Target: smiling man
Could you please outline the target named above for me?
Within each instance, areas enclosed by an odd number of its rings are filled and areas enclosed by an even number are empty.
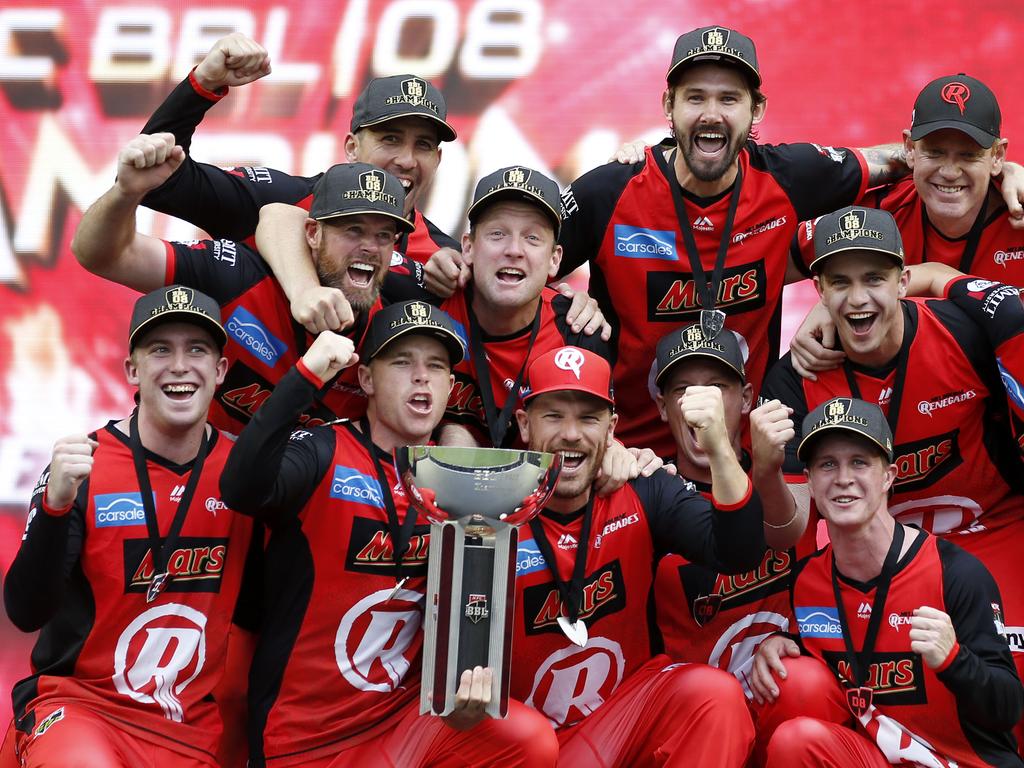
[[[269,526],[266,616],[250,673],[250,766],[365,766],[490,765],[553,767],[558,747],[550,727],[537,713],[512,700],[507,719],[491,720],[483,710],[490,696],[491,672],[480,667],[462,672],[455,713],[443,719],[419,714],[419,676],[423,643],[422,624],[430,527],[410,506],[395,473],[392,452],[399,446],[427,444],[442,416],[452,383],[451,368],[465,355],[462,341],[448,316],[423,302],[391,304],[372,318],[362,358],[355,356],[352,341],[327,330],[320,335],[239,437],[222,480],[223,497]],[[358,378],[370,401],[365,418],[294,431],[317,392],[358,359]]]
[[[343,147],[345,162],[371,164],[397,177],[406,194],[403,213],[410,226],[401,229],[393,250],[420,263],[440,249],[458,249],[458,244],[420,213],[442,157],[441,143],[456,140],[456,132],[448,122],[445,98],[432,83],[413,74],[370,79],[356,99]],[[217,238],[245,241],[251,246],[263,204],[278,202],[294,204],[310,210],[314,189],[324,173],[306,177],[266,167],[243,167],[226,170],[185,157],[181,167],[161,185],[148,192],[142,204],[188,221]],[[208,110],[228,96],[230,87],[241,87],[270,73],[270,59],[264,47],[238,32],[219,39],[200,63],[158,108],[141,132],[145,134],[172,132],[175,142],[188,154],[193,134]]]
[[[17,747],[23,766],[89,765],[199,768],[216,766],[221,723],[214,694],[224,672],[228,633],[238,597],[253,526],[222,503],[218,483],[232,443],[207,423],[207,410],[228,366],[221,352],[227,339],[215,300],[183,286],[169,286],[138,299],[132,316],[125,367],[127,382],[138,389],[138,408],[130,417],[89,433],[60,439],[32,497],[25,534],[4,583],[4,602],[11,621],[24,631],[41,630],[32,657],[32,674],[16,684],[13,691]]]
[[[1011,377],[1020,354],[1012,352],[1024,329],[1024,312],[1016,288],[970,277],[957,276],[944,287],[949,299],[904,299],[908,278],[899,231],[890,213],[872,208],[846,208],[821,218],[815,232],[816,260],[811,264],[821,301],[835,326],[847,359],[838,369],[819,373],[816,382],[800,378],[787,353],[771,371],[764,386],[764,398],[777,398],[793,409],[793,421],[799,423],[809,411],[834,396],[852,396],[880,405],[893,431],[896,471],[889,511],[898,521],[917,525],[930,533],[951,539],[982,561],[994,577],[1006,601],[1006,625],[1024,627],[1024,593],[1019,586],[1019,554],[1024,535],[1020,512],[1024,499],[1019,447],[1010,432],[1005,375],[1011,398],[1021,399]],[[782,470],[791,480],[802,481],[802,465],[791,442]],[[1019,670],[1024,664],[1024,647],[1015,641],[1012,649]]]
[[[798,451],[815,504],[827,525],[830,545],[800,563],[790,591],[797,629],[790,637],[780,634],[766,639],[755,658],[751,684],[759,700],[771,702],[758,722],[782,720],[767,745],[768,768],[883,768],[890,765],[945,766],[1021,766],[1010,730],[1024,707],[1024,695],[1005,643],[999,590],[983,564],[957,546],[893,519],[887,498],[899,475],[888,419],[876,405],[843,396],[823,403],[804,419]]]
[[[589,261],[591,273],[590,292],[617,331],[615,381],[632,408],[623,412],[618,434],[626,445],[647,445],[665,457],[675,453],[672,438],[647,395],[650,366],[658,339],[671,327],[697,321],[706,324],[711,338],[722,324],[759,343],[752,347],[746,374],[756,396],[769,363],[778,356],[782,286],[803,277],[786,252],[798,222],[852,203],[868,188],[906,173],[899,144],[863,150],[827,148],[812,144],[761,145],[751,140],[752,130],[764,117],[766,104],[753,40],[735,30],[715,25],[689,31],[676,41],[661,106],[674,138],[647,150],[641,162],[629,165],[610,162],[575,180],[563,195],[564,219],[560,242],[566,252],[560,268],[562,275]]]
[[[227,240],[205,240],[192,243],[170,243],[135,231],[135,212],[143,196],[173,173],[183,160],[183,154],[169,134],[136,137],[120,152],[117,181],[84,215],[71,246],[81,265],[101,276],[144,292],[168,282],[178,282],[205,291],[220,303],[229,339],[225,352],[229,362],[227,375],[215,398],[210,418],[218,427],[237,434],[269,395],[274,385],[310,344],[313,338],[291,318],[287,299],[260,255],[244,244]],[[310,218],[305,219],[304,239],[315,256],[316,275],[323,285],[339,290],[350,304],[355,320],[344,332],[359,347],[370,317],[382,306],[378,291],[390,267],[395,234],[412,226],[403,215],[403,189],[397,180],[373,166],[355,163],[334,166],[321,177],[314,192]],[[358,417],[365,411],[366,400],[353,371],[348,371],[319,393],[305,416],[310,425],[342,417]]]
[[[607,496],[596,496],[593,485],[617,421],[608,362],[594,354],[571,346],[548,352],[531,363],[523,409],[517,412],[520,433],[530,449],[562,454],[564,464],[546,509],[521,532],[519,553],[529,555],[516,577],[515,660],[512,665],[511,693],[542,712],[559,731],[561,766],[660,764],[738,766],[745,764],[752,741],[752,725],[739,684],[729,673],[702,665],[674,665],[663,653],[649,613],[655,563],[667,551],[681,552],[689,559],[731,574],[757,565],[764,553],[760,503],[733,450],[723,420],[720,395],[715,387],[693,387],[681,407],[711,465],[711,503],[663,470],[632,480]]]

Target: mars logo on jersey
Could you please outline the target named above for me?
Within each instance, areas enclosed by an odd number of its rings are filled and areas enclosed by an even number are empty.
[[[193,608],[175,603],[170,603],[151,608],[140,615],[126,627],[118,639],[114,653],[114,674],[112,678],[116,691],[139,703],[158,705],[166,718],[175,722],[184,722],[184,707],[181,697],[186,688],[203,671],[206,655],[206,616]]]
[[[166,582],[165,591],[173,593],[205,592],[210,593],[219,592],[227,555],[228,538],[181,537],[176,549],[170,554],[167,565],[167,572],[173,577]],[[152,553],[147,539],[127,539],[123,542],[125,593],[146,593],[155,573]]]
[[[419,631],[422,621],[422,593],[406,589],[393,590],[389,588],[377,591],[363,598],[346,611],[339,624],[335,639],[335,657],[338,668],[345,680],[357,690],[389,693],[400,686],[420,650],[422,635]]]
[[[345,564],[347,570],[364,573],[383,574],[391,577],[394,571],[394,547],[385,522],[357,516],[352,519],[351,530]],[[402,557],[403,575],[414,576],[426,576],[426,561],[429,548],[429,526],[419,525],[414,527],[408,546]]]
[[[454,373],[455,377],[446,410],[449,415],[463,418],[470,416],[483,426],[484,420],[481,396],[475,381],[469,376],[456,370]]]
[[[962,464],[962,458],[958,443],[959,428],[950,432],[902,444],[896,446],[894,463],[897,468],[897,477],[894,487],[896,493],[905,493],[932,486]]]
[[[555,727],[575,724],[591,714],[611,696],[622,680],[625,670],[624,654],[620,645],[612,639],[592,635],[583,649],[571,643],[550,655],[539,665],[531,692],[524,703],[543,713]]]
[[[691,273],[678,271],[649,271],[646,276],[647,308],[647,322],[677,322],[697,315],[701,308],[701,299]],[[765,287],[767,283],[764,260],[740,265],[728,266],[724,269],[715,307],[732,314],[751,311],[765,306]]]
[[[383,501],[382,490],[378,481],[374,478],[364,474],[355,469],[341,465],[335,465],[329,496],[332,498],[364,504],[383,509]]]
[[[239,343],[245,350],[273,369],[282,354],[287,350],[287,345],[271,333],[256,316],[252,314],[242,306],[238,306],[229,318],[225,326],[229,336]]]
[[[870,665],[866,685],[873,690],[876,704],[896,705],[926,704],[922,660],[920,655],[912,653],[888,653],[875,651],[872,656],[873,661]],[[853,674],[848,661],[842,652],[824,651],[822,655],[826,663],[842,678],[848,681],[853,681]]]
[[[263,404],[272,392],[273,384],[237,359],[230,366],[224,382],[216,393],[216,399],[228,415],[243,422],[248,422],[252,416]],[[324,424],[335,419],[335,415],[321,406],[316,406],[300,416],[299,421],[301,425],[307,428]]]
[[[668,230],[655,230],[621,224],[615,224],[614,229],[614,255],[629,258],[649,258],[672,261],[678,261],[675,232]]]
[[[616,559],[585,579],[579,617],[586,620],[589,627],[604,616],[619,612],[625,608],[626,598],[620,562]],[[559,615],[565,615],[560,594],[555,584],[550,582],[528,587],[523,592],[523,607],[526,624],[525,630],[528,635],[562,632],[557,623]]]
[[[695,621],[702,626],[714,618],[718,611],[752,603],[784,590],[788,584],[786,578],[790,572],[792,559],[788,551],[777,551],[768,549],[757,569],[736,575],[719,574],[700,566],[688,563],[679,566],[678,573]]]

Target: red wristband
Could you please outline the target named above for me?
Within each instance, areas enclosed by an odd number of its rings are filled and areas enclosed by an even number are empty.
[[[74,501],[61,508],[54,508],[49,505],[46,498],[46,493],[45,490],[42,496],[41,506],[45,514],[55,517],[61,517],[67,514],[71,509],[74,503]]]
[[[945,659],[935,670],[936,673],[940,673],[950,666],[959,652],[960,648],[958,641],[955,641],[949,653]]]
[[[296,364],[296,368],[301,375],[318,389],[321,389],[326,383],[309,370],[302,359],[300,358]]]
[[[228,86],[224,86],[216,92],[206,89],[199,83],[194,74],[196,67],[189,72],[189,81],[196,93],[205,98],[211,101],[217,102],[227,95],[228,91]]]
[[[753,489],[753,485],[748,475],[748,483],[746,493],[740,501],[732,504],[722,504],[712,496],[712,502],[715,508],[721,511],[733,511],[743,507],[748,503],[752,495]]]

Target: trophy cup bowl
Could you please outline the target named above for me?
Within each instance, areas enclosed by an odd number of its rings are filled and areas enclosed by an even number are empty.
[[[493,717],[504,717],[507,713],[518,538],[517,528],[540,513],[553,491],[561,465],[561,455],[524,450],[441,446],[411,446],[395,449],[395,463],[399,480],[412,506],[430,520],[431,527],[424,628],[425,632],[421,697],[421,714],[450,715],[461,672],[478,665],[493,668],[492,700],[486,711]]]

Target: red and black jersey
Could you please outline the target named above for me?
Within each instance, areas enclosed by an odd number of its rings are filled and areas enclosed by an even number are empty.
[[[511,695],[542,712],[557,728],[578,723],[605,702],[625,678],[662,650],[653,615],[652,593],[654,565],[661,556],[671,550],[721,571],[736,572],[751,569],[761,560],[764,550],[759,499],[755,493],[734,508],[715,509],[680,480],[660,470],[649,478],[636,478],[608,497],[595,497],[592,509],[592,532],[586,556],[580,617],[586,624],[590,638],[582,649],[567,639],[556,620],[565,613],[559,590],[529,525],[521,528],[517,554],[514,653],[511,675]],[[589,543],[581,541],[584,510],[570,516],[544,511],[538,519],[555,556],[560,579],[570,579],[577,549]]]
[[[1021,711],[1024,696],[1003,633],[1000,596],[992,577],[977,559],[950,542],[920,533],[900,561],[889,587],[875,647],[869,659],[866,686],[872,689],[871,706],[857,720],[891,763],[930,766],[1020,766],[1010,731]],[[825,662],[842,682],[854,680],[843,639],[841,621],[832,584],[833,552],[830,546],[800,564],[792,594],[793,608],[803,651]],[[933,670],[910,647],[910,621],[915,609],[927,605],[949,614],[956,633],[956,645],[943,665]],[[875,583],[851,581],[840,574],[837,580],[853,648],[861,649],[875,603]]]
[[[700,308],[700,299],[674,205],[671,185],[679,185],[664,158],[665,144],[647,149],[644,161],[633,165],[612,163],[595,169],[578,179],[563,193],[563,224],[560,241],[566,251],[560,268],[563,274],[590,260],[590,292],[618,333],[612,340],[618,354],[613,373],[618,395],[632,406],[621,413],[616,435],[627,445],[649,446],[664,457],[674,453],[670,431],[660,419],[649,388],[657,340],[674,327],[696,321]],[[778,358],[782,291],[789,260],[789,245],[799,221],[821,215],[850,203],[863,193],[868,176],[865,162],[859,152],[805,144],[770,146],[748,142],[739,155],[742,184],[716,305],[727,314],[726,326],[744,335],[750,349],[746,376],[757,394],[768,364]],[[710,281],[730,201],[730,190],[715,198],[696,198],[682,191],[702,265]]]
[[[258,254],[243,244],[228,240],[204,241],[192,243],[167,243],[167,284],[179,283],[207,293],[221,305],[222,320],[229,340],[223,352],[230,362],[226,378],[217,391],[210,412],[210,421],[222,429],[237,434],[269,396],[276,383],[306,351],[314,338],[292,318],[289,303],[280,286]],[[338,418],[357,418],[366,412],[366,398],[358,383],[356,366],[345,369],[320,392],[302,421],[309,427]],[[361,314],[354,325],[345,331],[359,350],[370,317],[382,306],[379,298],[369,312]]]
[[[212,693],[223,673],[228,631],[239,593],[252,535],[253,521],[235,513],[220,500],[219,479],[232,444],[213,429],[209,449],[174,551],[169,554],[167,586],[149,603],[146,594],[156,571],[129,440],[112,422],[97,432],[93,467],[68,513],[58,516],[44,510],[43,499],[50,469],[45,470],[33,495],[25,537],[5,581],[5,604],[13,623],[26,630],[42,628],[32,654],[32,675],[14,685],[13,704],[18,729],[30,733],[36,728],[35,708],[49,704],[76,702],[137,737],[200,759],[213,760],[222,726]],[[176,465],[148,452],[147,462],[160,534],[167,535],[193,465]]]
[[[798,435],[788,444],[784,472],[798,475],[803,467],[796,456],[803,417],[813,408],[835,396],[851,396],[851,375],[862,399],[879,404],[892,421],[894,408],[898,414],[894,435],[895,461],[898,472],[888,510],[901,522],[917,524],[935,535],[998,528],[1020,519],[1024,489],[1018,450],[1011,433],[1004,392],[989,333],[951,300],[903,300],[904,335],[900,353],[882,369],[869,369],[853,365],[819,373],[815,382],[800,378],[786,354],[770,372],[763,391],[764,398],[777,398],[790,407]],[[1024,327],[1024,312],[1013,288],[1014,308],[1001,292],[1006,286],[982,281],[984,297],[977,304],[1005,305],[1015,316],[1006,318],[1017,336]]]
[[[764,638],[778,631],[789,631],[793,623],[789,595],[793,564],[816,550],[815,526],[810,523],[797,546],[788,550],[767,549],[758,567],[740,574],[725,574],[691,562],[681,555],[670,554],[659,560],[655,582],[655,597],[658,627],[664,642],[665,652],[676,661],[703,663],[726,670],[735,675],[749,696],[747,680],[754,653]],[[692,487],[710,500],[711,485],[686,480]]]
[[[905,264],[912,265],[927,262],[944,263],[966,273],[1017,286],[1024,286],[1024,232],[1011,227],[1007,210],[1001,202],[992,210],[991,204],[986,211],[984,225],[974,253],[967,253],[969,234],[956,238],[947,238],[928,221],[927,214],[911,177],[900,182],[870,191],[861,202],[866,205],[889,211],[894,217],[900,230],[903,242]],[[799,251],[799,263],[806,272],[813,257],[813,243],[814,221],[806,221],[799,227],[795,246]]]
[[[208,110],[228,93],[228,88],[215,94],[203,89],[191,74],[170,93],[141,131],[145,134],[171,132],[187,154],[182,166],[162,185],[145,196],[142,203],[150,208],[186,220],[214,237],[242,241],[253,247],[260,208],[269,203],[286,203],[309,209],[314,188],[323,173],[311,177],[297,176],[266,167],[240,167],[229,170],[194,161],[188,154],[193,134]],[[460,244],[429,221],[418,211],[414,211],[412,222],[415,228],[412,233],[402,235],[395,247],[397,253],[424,264],[433,253],[442,248],[460,249]]]
[[[374,448],[389,485],[383,489],[363,435],[350,421],[291,432],[315,395],[316,387],[293,368],[239,437],[222,482],[223,495],[244,512],[265,520],[271,533],[266,548],[266,590],[262,629],[254,656],[249,691],[250,765],[301,765],[366,737],[365,733],[418,698],[423,635],[421,629],[429,532],[427,520],[417,520],[403,562],[404,575],[411,577],[392,595],[396,581],[384,495],[391,494],[400,520],[404,520],[408,506],[389,455]]]

